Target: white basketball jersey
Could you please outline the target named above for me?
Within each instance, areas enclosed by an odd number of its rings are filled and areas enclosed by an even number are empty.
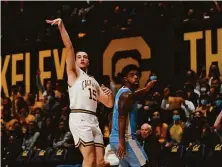
[[[97,101],[99,94],[99,85],[97,81],[92,77],[88,76],[84,71],[80,70],[80,74],[78,78],[77,78],[72,86],[73,87],[68,86],[69,97],[70,101],[70,109],[73,110],[83,110],[87,111],[96,112],[97,106]]]

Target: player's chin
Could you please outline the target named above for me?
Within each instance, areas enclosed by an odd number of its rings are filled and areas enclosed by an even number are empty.
[[[87,65],[85,64],[81,64],[80,63],[79,68],[87,68]]]
[[[139,86],[139,82],[135,82],[134,85],[135,88],[138,88]]]
[[[135,84],[133,85],[139,85],[139,82],[137,81],[133,83]]]

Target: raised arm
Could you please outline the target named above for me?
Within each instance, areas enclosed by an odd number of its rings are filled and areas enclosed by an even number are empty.
[[[137,101],[144,97],[154,85],[157,81],[155,80],[151,80],[153,81],[148,82],[146,86],[143,88],[136,91],[132,93],[130,98],[134,99],[133,100],[133,101]]]
[[[42,94],[45,90],[45,89],[41,82],[40,77],[40,73],[41,73],[39,69],[38,68],[36,75],[36,85],[39,91],[41,91]]]
[[[62,38],[62,40],[67,50],[66,63],[66,70],[68,78],[68,84],[71,86],[76,79],[79,75],[80,71],[80,68],[76,65],[75,58],[74,47],[73,49],[72,43],[67,32],[65,27],[61,19],[59,18],[58,18],[54,20],[46,20],[46,22],[52,25],[53,25],[57,24]]]

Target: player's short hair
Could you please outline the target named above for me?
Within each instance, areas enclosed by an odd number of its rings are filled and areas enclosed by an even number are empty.
[[[123,68],[121,73],[121,77],[123,78],[127,76],[130,71],[134,70],[139,72],[140,74],[140,70],[139,67],[135,66],[137,65],[132,64],[130,65],[128,65]]]
[[[77,56],[78,52],[85,52],[88,56],[89,57],[87,49],[83,48],[77,48],[75,51],[75,56]]]

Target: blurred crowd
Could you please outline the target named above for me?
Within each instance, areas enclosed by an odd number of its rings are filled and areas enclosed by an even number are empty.
[[[151,80],[157,80],[157,83],[142,101],[138,102],[138,132],[137,130],[138,139],[145,150],[148,156],[152,166],[172,166],[172,161],[169,161],[168,152],[173,150],[179,152],[179,147],[187,153],[183,156],[188,166],[197,166],[201,161],[189,161],[192,151],[205,149],[204,155],[209,155],[217,148],[221,150],[222,138],[222,86],[220,78],[219,66],[216,64],[212,64],[209,70],[209,76],[206,75],[206,69],[203,69],[199,77],[193,70],[188,70],[186,74],[183,89],[176,90],[170,85],[160,82],[157,74],[152,72],[147,82]],[[70,110],[69,107],[69,98],[67,90],[62,88],[61,81],[56,81],[54,86],[51,80],[46,81],[45,86],[40,83],[40,72],[38,71],[36,75],[36,85],[41,94],[25,93],[23,84],[12,86],[10,97],[1,97],[1,123],[2,159],[3,165],[12,165],[17,163],[18,159],[24,151],[32,150],[34,152],[50,148],[53,150],[66,149],[70,154],[70,160],[66,159],[69,163],[74,164],[81,163],[82,159],[78,149],[74,148],[72,135],[70,134],[68,123]],[[97,114],[100,125],[104,135],[105,146],[109,149],[109,139],[112,117],[112,109],[107,108],[101,104],[98,104]],[[109,76],[103,76],[100,83],[111,89],[115,95],[117,89],[114,83],[111,82]],[[116,157],[107,150],[106,151],[105,159],[109,162],[109,156]],[[181,161],[173,161],[175,166],[182,165]],[[112,165],[115,158],[111,158],[110,163]],[[113,164],[117,166],[118,162]],[[191,149],[191,154],[188,150]],[[181,159],[177,157],[177,160]]]

